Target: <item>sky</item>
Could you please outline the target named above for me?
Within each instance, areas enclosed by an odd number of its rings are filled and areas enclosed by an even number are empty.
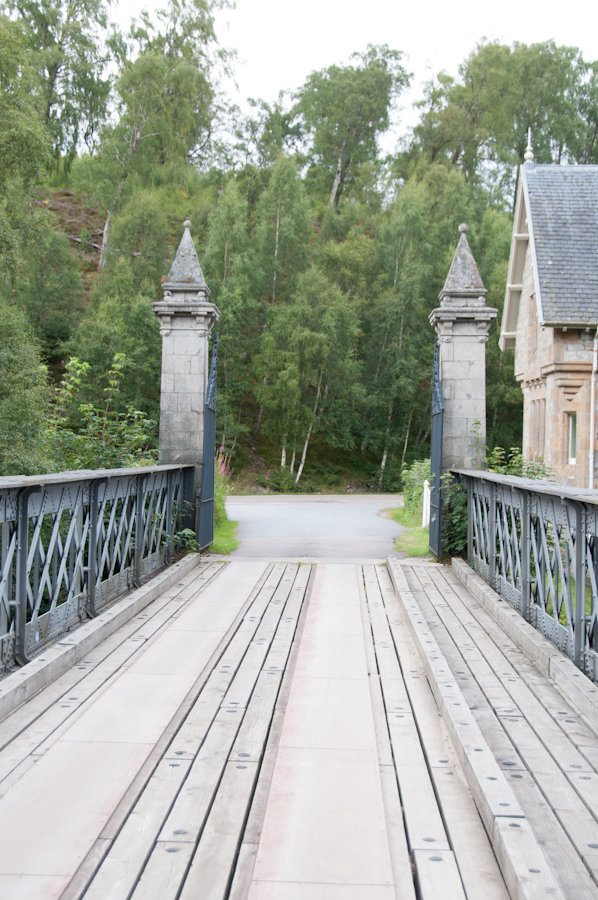
[[[586,60],[598,60],[598,8],[593,0],[579,0],[569,8],[562,0],[502,0],[490,4],[481,0],[412,0],[408,3],[395,0],[308,0],[292,3],[287,0],[236,0],[236,9],[217,12],[216,29],[221,45],[237,50],[236,80],[238,92],[233,83],[226,83],[227,93],[242,109],[248,96],[273,101],[281,90],[295,91],[311,72],[348,61],[351,53],[365,50],[368,44],[385,44],[404,53],[404,67],[414,73],[412,89],[400,99],[399,119],[395,128],[395,137],[415,123],[417,116],[412,107],[413,101],[421,97],[421,84],[442,68],[456,76],[459,64],[482,38],[510,44],[515,41],[527,44],[552,39],[558,44],[580,47]],[[163,5],[159,0],[118,0],[116,17],[122,26],[142,9]]]

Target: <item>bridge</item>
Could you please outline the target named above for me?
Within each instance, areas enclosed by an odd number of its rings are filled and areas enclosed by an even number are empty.
[[[489,900],[598,897],[598,693],[593,677],[594,612],[584,616],[579,635],[581,585],[589,584],[593,611],[594,498],[541,487],[544,508],[529,484],[484,473],[463,473],[470,501],[470,566],[456,558],[449,567],[429,560],[330,556],[274,554],[227,557],[193,553],[169,565],[174,512],[185,490],[185,467],[165,467],[15,480],[2,484],[2,662],[5,672],[0,684],[0,897],[12,900],[127,900],[219,898],[231,900],[375,900],[379,898]],[[555,625],[548,638],[545,617]]]

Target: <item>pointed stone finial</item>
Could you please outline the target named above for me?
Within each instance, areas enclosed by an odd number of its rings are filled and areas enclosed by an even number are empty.
[[[197,255],[193,240],[190,233],[191,221],[187,219],[184,223],[184,232],[167,278],[162,286],[165,293],[165,298],[169,298],[173,295],[178,295],[178,299],[185,299],[196,300],[203,297],[206,301],[209,296],[210,291],[206,283]]]
[[[525,153],[524,155],[524,159],[526,163],[531,163],[534,159],[534,155],[532,146],[531,133],[531,126],[528,130],[528,141]]]
[[[487,291],[484,286],[466,237],[468,226],[464,223],[459,226],[460,238],[445,284],[439,296],[442,306],[454,306],[458,307],[481,306],[485,304],[485,295]]]

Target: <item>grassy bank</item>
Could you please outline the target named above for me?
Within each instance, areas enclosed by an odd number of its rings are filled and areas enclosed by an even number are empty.
[[[421,527],[421,518],[410,513],[403,508],[389,510],[391,518],[408,530],[401,532],[397,538],[395,544],[395,551],[404,552],[410,557],[427,556],[430,554],[429,545],[429,531],[428,527]]]
[[[237,533],[238,523],[227,519],[214,526],[214,540],[209,552],[213,553],[225,555],[230,553],[237,549],[240,543],[236,535]]]

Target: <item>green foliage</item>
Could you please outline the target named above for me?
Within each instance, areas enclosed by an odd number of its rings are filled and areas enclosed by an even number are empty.
[[[238,523],[229,520],[222,522],[215,528],[214,535],[214,541],[210,548],[210,553],[221,555],[226,555],[232,552],[238,548],[240,542],[236,536],[238,527]]]
[[[110,367],[115,353],[124,354],[125,360],[120,377],[118,392],[113,396],[113,406],[122,413],[128,405],[143,411],[150,418],[157,418],[159,403],[161,356],[161,342],[158,322],[150,305],[154,297],[152,284],[144,281],[137,292],[132,268],[128,259],[121,258],[112,265],[101,282],[97,283],[90,305],[68,345],[71,354],[88,362],[91,368],[84,389],[84,396],[91,402],[101,394],[106,385],[106,373]]]
[[[31,84],[34,103],[50,135],[57,164],[64,155],[66,166],[74,158],[80,139],[84,140],[89,147],[93,146],[95,132],[106,116],[110,84],[108,79],[102,77],[108,58],[102,46],[101,34],[107,25],[106,5],[99,0],[7,0],[6,6],[22,25],[31,69]]]
[[[108,377],[108,385],[104,391],[104,401],[101,407],[88,402],[78,405],[76,415],[73,409],[90,370],[90,365],[72,357],[67,365],[65,375],[58,389],[53,416],[48,425],[46,436],[47,447],[56,471],[86,469],[115,468],[156,464],[156,454],[148,449],[155,423],[147,419],[142,412],[129,405],[124,412],[118,412],[113,408],[119,392],[125,364],[125,355],[116,353]]]
[[[507,451],[497,445],[486,457],[486,470],[501,474],[516,476],[531,479],[545,480],[551,478],[551,469],[544,464],[543,457],[539,455],[530,460],[524,458],[521,449],[517,447],[512,447]]]
[[[449,472],[441,477],[441,492],[443,508],[442,513],[442,526],[441,547],[443,556],[465,556],[467,549],[467,492],[464,486],[455,478]]]
[[[166,273],[167,237],[167,225],[164,211],[159,204],[156,197],[146,191],[138,191],[128,202],[112,223],[109,267],[113,266],[118,259],[127,259],[131,268],[133,290],[139,290],[144,282],[151,286],[149,291],[156,291],[162,275]]]
[[[46,240],[32,244],[17,274],[14,290],[14,301],[25,310],[39,340],[45,357],[54,364],[61,358],[63,344],[70,338],[76,326],[80,311],[82,298],[82,283],[76,260],[71,252],[66,237],[55,231],[50,231]]]
[[[358,166],[376,155],[376,137],[389,126],[389,116],[393,100],[409,82],[410,77],[400,63],[402,54],[385,46],[378,47],[369,46],[365,53],[352,55],[355,64],[342,67],[333,65],[319,72],[313,72],[298,93],[297,110],[301,115],[307,131],[313,135],[313,160],[327,176],[326,188],[330,196],[330,205],[337,209],[344,186],[353,177]]]
[[[229,63],[214,33],[214,14],[221,0],[170,0],[162,12],[143,13],[127,34],[105,31],[105,0],[0,0],[0,65],[0,300],[24,310],[53,373],[60,373],[69,355],[90,364],[64,410],[57,466],[118,458],[118,452],[101,441],[102,428],[123,444],[122,460],[156,442],[146,422],[158,416],[161,339],[152,309],[187,216],[212,295],[220,310],[217,431],[219,446],[236,467],[269,449],[270,489],[301,490],[344,481],[332,467],[340,459],[361,480],[381,490],[398,490],[403,472],[429,454],[433,333],[427,321],[452,261],[461,221],[469,224],[468,238],[488,292],[487,303],[502,311],[512,225],[513,175],[525,149],[527,128],[531,125],[537,162],[598,162],[598,69],[575,49],[553,44],[478,44],[454,77],[442,72],[426,88],[418,123],[398,154],[383,160],[377,141],[392,120],[394,104],[410,80],[399,51],[377,46],[311,74],[292,99],[281,93],[274,104],[256,99],[245,117],[217,92],[218,76]],[[522,396],[513,374],[513,353],[499,351],[495,324],[487,348],[487,439],[492,465],[527,474],[543,473],[499,449],[521,443]],[[73,205],[86,206],[86,226],[68,246],[48,208],[49,185],[68,178]],[[125,355],[104,417],[108,376],[115,354]],[[51,171],[43,195],[35,192],[43,169]],[[69,209],[69,234],[79,218]],[[228,120],[230,140],[218,129]],[[99,261],[90,245],[103,244]]]
[[[214,511],[214,526],[217,527],[223,524],[227,520],[226,505],[226,500],[229,490],[230,469],[225,456],[220,450],[216,456],[215,464]]]
[[[176,550],[197,551],[197,535],[193,529],[186,528],[175,533],[172,538],[172,545]]]
[[[404,497],[404,508],[410,516],[418,518],[421,523],[422,515],[423,497],[424,489],[424,481],[430,481],[430,459],[415,460],[409,467],[405,467],[402,472],[402,482]]]
[[[49,391],[47,381],[47,372],[41,361],[39,347],[22,311],[0,300],[0,371],[2,375],[2,389],[0,393],[0,475],[31,475],[51,470],[51,461],[44,445],[44,431],[49,409]]]

